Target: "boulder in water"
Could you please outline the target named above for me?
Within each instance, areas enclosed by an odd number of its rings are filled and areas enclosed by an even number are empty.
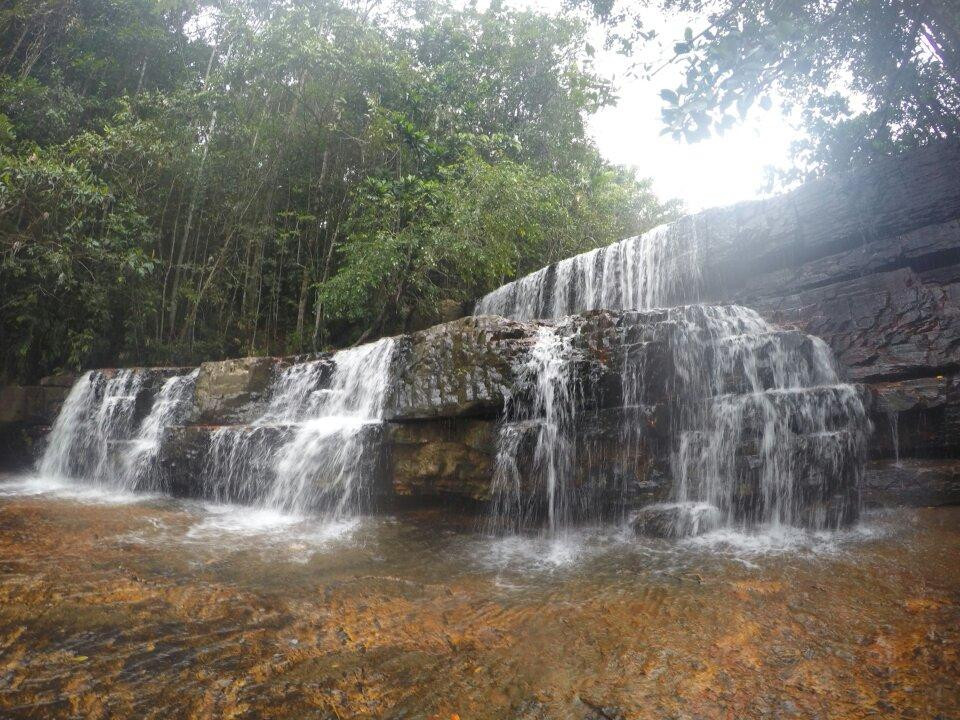
[[[720,526],[721,514],[717,507],[704,502],[682,502],[680,503],[659,503],[641,508],[631,522],[631,526],[636,534],[651,537],[671,539],[701,535]]]

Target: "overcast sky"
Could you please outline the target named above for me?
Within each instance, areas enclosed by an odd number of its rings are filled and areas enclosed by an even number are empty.
[[[775,104],[768,112],[754,106],[746,120],[719,136],[693,144],[675,141],[662,134],[660,89],[678,85],[679,68],[669,67],[657,75],[653,81],[626,78],[627,60],[611,53],[599,53],[595,64],[602,75],[616,77],[620,100],[616,106],[605,109],[591,120],[591,132],[601,152],[612,162],[636,167],[642,175],[653,178],[655,190],[663,198],[680,198],[691,211],[759,197],[765,178],[765,168],[769,165],[782,167],[789,164],[790,143],[799,136]],[[682,39],[684,28],[689,25],[696,35],[704,26],[704,21],[676,15],[666,18],[647,12],[646,25],[658,29],[666,49]],[[518,8],[531,7],[550,12],[560,7],[560,0],[512,0],[511,5]],[[656,61],[667,59],[671,54],[666,50],[648,46],[644,59]]]

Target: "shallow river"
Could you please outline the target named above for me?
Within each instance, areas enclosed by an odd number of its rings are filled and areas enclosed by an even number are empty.
[[[476,520],[433,511],[366,519],[334,526],[247,509],[113,495],[9,477],[0,487],[0,718],[307,718],[574,719],[960,718],[960,508],[892,511],[870,515],[853,531],[833,536],[717,534],[685,543],[637,540],[618,528],[585,529],[561,540],[486,538],[475,532]]]

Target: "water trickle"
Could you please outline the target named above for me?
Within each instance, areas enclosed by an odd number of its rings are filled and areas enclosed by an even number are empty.
[[[887,418],[890,432],[892,448],[894,455],[894,461],[895,467],[902,467],[900,456],[899,425],[898,419],[900,414],[895,411],[888,411]]]
[[[492,490],[492,510],[488,523],[488,530],[495,533],[523,529],[539,521],[539,516],[545,513],[547,531],[554,536],[564,533],[569,525],[574,492],[569,480],[575,449],[572,434],[575,417],[575,404],[570,364],[570,338],[562,336],[552,326],[541,326],[520,377],[521,392],[528,397],[511,399],[500,429]],[[517,457],[526,452],[530,459],[522,471]]]
[[[383,404],[388,385],[394,342],[386,339],[338,352],[331,359],[299,363],[286,368],[273,384],[267,409],[250,427],[222,427],[214,431],[203,474],[208,496],[220,501],[239,501],[291,513],[320,512],[334,519],[357,512],[364,504],[377,460],[375,438],[382,428]]]

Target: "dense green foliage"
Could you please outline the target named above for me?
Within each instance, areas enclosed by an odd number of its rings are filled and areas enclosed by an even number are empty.
[[[756,101],[766,106],[777,96],[789,111],[798,110],[809,136],[798,144],[796,165],[787,177],[794,178],[867,164],[875,157],[918,146],[936,139],[960,135],[960,4],[952,0],[652,0],[642,3],[608,0],[571,0],[573,5],[587,8],[609,26],[611,41],[630,54],[654,37],[644,23],[644,8],[656,6],[667,12],[690,12],[702,20],[675,43],[669,64],[679,65],[685,73],[679,87],[663,88],[665,132],[693,141],[734,124]],[[651,75],[663,68],[651,65],[646,69]]]
[[[584,29],[578,22],[519,12],[463,10],[412,0],[381,15],[337,0],[13,0],[0,11],[0,377],[30,379],[60,367],[187,361],[227,355],[294,352],[348,343],[424,323],[521,273],[657,224],[677,212],[653,197],[646,182],[603,161],[586,136],[585,119],[613,99],[610,88],[581,55]]]

